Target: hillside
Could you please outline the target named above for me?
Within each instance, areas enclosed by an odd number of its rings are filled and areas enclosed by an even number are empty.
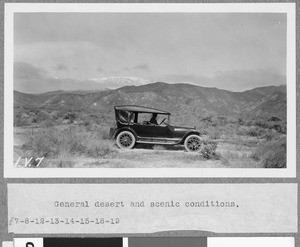
[[[67,108],[106,110],[112,110],[113,106],[125,104],[147,106],[166,110],[180,117],[187,115],[195,119],[199,119],[211,115],[224,115],[231,116],[244,115],[265,118],[275,116],[286,120],[286,86],[280,86],[277,87],[273,86],[257,88],[242,92],[234,92],[212,88],[202,87],[189,84],[169,84],[161,82],[148,84],[139,86],[126,86],[114,90],[98,91],[77,91],[71,92],[59,91],[42,94],[27,94],[15,91],[14,94],[14,103],[15,107]]]
[[[68,92],[59,90],[42,94],[28,94],[14,91],[14,163],[18,162],[18,157],[47,157],[41,167],[138,167],[142,164],[146,167],[218,167],[247,168],[269,167],[286,168],[286,86],[257,88],[242,92],[235,92],[186,84],[169,84],[160,82],[138,86],[126,86],[114,90],[96,91],[76,91]],[[136,151],[132,152],[117,149],[114,141],[108,140],[110,127],[115,126],[114,106],[123,104],[140,105],[166,110],[172,112],[171,125],[195,127],[199,130],[203,139],[203,153],[192,155],[184,152],[182,146],[166,147],[158,145],[136,145]]]

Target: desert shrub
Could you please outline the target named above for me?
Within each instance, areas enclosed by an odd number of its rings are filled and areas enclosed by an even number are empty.
[[[269,128],[269,124],[266,122],[262,120],[258,121],[256,121],[255,123],[255,127],[256,126],[263,128]]]
[[[15,115],[14,122],[14,126],[18,127],[25,126],[29,125],[29,124],[28,120],[23,118],[19,115],[17,115],[16,117]]]
[[[46,157],[57,154],[57,151],[55,147],[54,147],[50,137],[52,131],[46,132],[48,131],[31,131],[26,134],[25,138],[26,140],[22,147],[23,150],[27,150],[31,152],[31,156],[38,157]]]
[[[50,116],[50,118],[54,119],[58,119],[60,116],[60,112],[58,111],[53,111],[49,114]]]
[[[267,130],[264,137],[265,137],[267,141],[269,141],[273,140],[277,138],[278,134],[276,134],[276,131],[272,130]]]
[[[89,120],[85,120],[83,123],[84,126],[91,126],[91,122]]]
[[[223,116],[218,116],[216,122],[217,120],[218,125],[225,125],[229,122],[228,121],[227,117]]]
[[[208,135],[209,131],[208,130],[208,125],[206,123],[199,121],[201,122],[198,122],[196,126],[197,130],[199,130],[202,134],[207,135]]]
[[[50,128],[54,126],[55,124],[56,123],[52,120],[48,119],[43,121],[42,121],[39,126],[43,128]]]
[[[65,120],[69,120],[71,123],[78,118],[79,114],[74,112],[70,112],[66,114],[65,113],[64,118]]]
[[[272,127],[274,129],[280,133],[286,134],[287,130],[286,125],[285,123],[280,123],[282,124],[278,123],[277,124],[273,124]]]
[[[249,147],[254,148],[252,147],[257,147],[257,146],[260,142],[258,138],[254,138],[242,137],[242,138],[238,136],[231,138],[231,140],[227,143],[230,143],[234,145],[239,149],[241,150],[244,147]]]
[[[261,135],[261,131],[260,128],[253,126],[251,126],[247,132],[248,137],[249,136],[256,137]]]
[[[201,132],[202,135],[208,135],[209,133],[210,132],[206,129],[202,129],[198,128]]]
[[[251,158],[255,160],[256,161],[261,161],[264,167],[267,168],[286,168],[286,140],[282,140],[278,141],[273,141],[265,143],[259,145],[256,150],[252,153]]]
[[[246,123],[245,122],[244,119],[240,118],[238,120],[238,124],[242,125]]]
[[[44,110],[40,110],[36,115],[36,121],[39,123],[46,120],[50,118],[50,115],[45,111]]]
[[[96,139],[92,139],[92,140],[85,144],[85,153],[92,157],[104,157],[111,154],[116,153],[116,148],[115,148],[113,143],[107,140]]]
[[[203,143],[203,145],[201,149],[200,154],[206,159],[218,159],[220,158],[220,154],[216,152],[217,147],[218,143],[214,141],[208,140],[204,140]]]
[[[265,135],[266,131],[265,129],[255,126],[240,126],[239,128],[238,126],[237,134],[240,135],[255,137],[257,137]]]
[[[259,127],[261,128],[268,129],[273,129],[280,133],[286,134],[286,123],[280,120],[282,119],[276,117],[272,117],[267,121],[262,121],[264,120],[256,121],[254,124]]]
[[[238,126],[237,134],[240,135],[246,135],[249,130],[249,127],[245,126],[240,126],[239,128]]]
[[[202,118],[201,121],[207,123],[211,123],[212,121],[212,116],[210,116],[208,117]]]
[[[83,123],[83,124],[85,127],[86,131],[91,131],[92,127],[92,125],[91,121],[87,120],[86,119]]]
[[[48,128],[40,129],[36,131],[32,131],[28,133],[25,137],[25,143],[22,148],[24,150],[29,150],[32,156],[41,157],[57,157],[63,152],[69,155],[80,155],[85,154],[90,156],[97,157],[106,155],[114,150],[113,144],[109,144],[110,141],[102,139],[100,134],[91,132],[87,132],[83,129],[78,128],[74,127],[70,127],[66,128]]]
[[[220,132],[217,128],[213,128],[209,130],[208,134],[211,140],[212,139],[219,139],[220,137]]]
[[[272,121],[276,122],[277,121],[281,121],[281,119],[277,117],[273,117],[275,116],[271,117],[272,118],[268,119],[268,121]]]

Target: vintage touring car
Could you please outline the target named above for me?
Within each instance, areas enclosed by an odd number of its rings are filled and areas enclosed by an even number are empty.
[[[124,149],[130,149],[134,147],[136,143],[163,145],[184,145],[185,149],[190,152],[198,152],[202,145],[202,141],[200,137],[200,132],[195,129],[197,128],[181,127],[170,125],[170,113],[168,112],[152,108],[130,105],[114,106],[115,111],[116,127],[110,129],[110,137],[115,140],[119,148]]]

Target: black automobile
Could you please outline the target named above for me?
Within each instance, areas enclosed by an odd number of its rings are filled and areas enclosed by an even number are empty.
[[[124,105],[122,106],[115,106],[116,128],[111,128],[110,133],[111,138],[115,140],[119,148],[124,149],[130,149],[134,147],[136,143],[166,145],[184,145],[185,149],[190,152],[197,152],[200,150],[202,143],[199,132],[194,128],[174,126],[170,125],[170,113],[165,111],[147,107],[128,105]]]

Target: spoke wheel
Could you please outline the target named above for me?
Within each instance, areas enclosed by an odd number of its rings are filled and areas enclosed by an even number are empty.
[[[136,140],[133,134],[129,131],[123,131],[119,133],[117,137],[116,142],[119,148],[124,149],[132,149],[135,144]]]
[[[189,152],[199,152],[201,148],[202,144],[202,142],[201,138],[197,135],[191,135],[187,137],[184,143],[185,149]]]

